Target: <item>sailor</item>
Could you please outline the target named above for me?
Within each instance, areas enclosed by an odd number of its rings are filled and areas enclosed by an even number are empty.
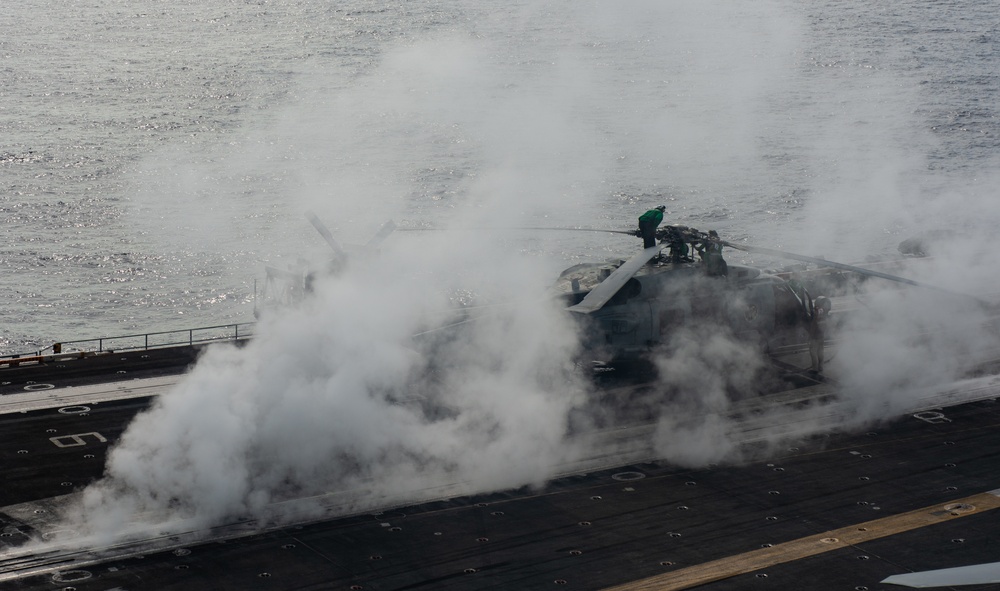
[[[722,255],[723,246],[716,231],[711,229],[708,234],[708,239],[700,242],[696,247],[705,267],[707,276],[726,276],[728,272],[728,266]]]
[[[639,230],[639,235],[643,238],[644,244],[644,248],[650,248],[656,246],[656,230],[663,219],[663,215],[665,210],[665,206],[661,205],[653,209],[648,210],[638,218]]]
[[[682,235],[678,232],[674,232],[671,234],[670,245],[670,251],[671,261],[674,263],[691,262],[692,260],[689,254],[689,248]]]
[[[689,232],[690,228],[680,225],[674,224],[666,227],[661,233],[660,240],[668,243],[670,248],[670,262],[677,263],[692,262],[693,259],[689,256],[690,251],[687,243],[690,238]]]
[[[824,332],[825,321],[831,308],[831,303],[829,299],[823,296],[818,296],[812,303],[812,312],[808,320],[807,329],[809,340],[809,351],[811,362],[811,373],[821,374],[823,370],[824,344],[825,337]]]

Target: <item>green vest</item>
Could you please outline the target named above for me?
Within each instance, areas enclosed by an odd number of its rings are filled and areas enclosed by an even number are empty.
[[[658,227],[663,218],[663,212],[657,209],[651,209],[646,212],[639,217],[639,222],[651,222]]]

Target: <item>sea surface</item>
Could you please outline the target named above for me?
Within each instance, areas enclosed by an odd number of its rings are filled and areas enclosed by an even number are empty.
[[[0,354],[29,352],[64,341],[251,321],[265,264],[280,267],[328,255],[327,246],[302,215],[313,209],[343,242],[364,243],[387,218],[407,228],[489,221],[501,226],[631,228],[644,209],[665,203],[668,222],[721,230],[724,238],[851,262],[893,253],[899,240],[925,231],[986,232],[995,227],[1000,146],[1000,7],[991,0],[652,1],[290,0],[20,0],[0,10]],[[620,235],[526,232],[476,235],[560,269],[573,263],[630,253],[638,244]],[[419,240],[400,232],[389,240]]]

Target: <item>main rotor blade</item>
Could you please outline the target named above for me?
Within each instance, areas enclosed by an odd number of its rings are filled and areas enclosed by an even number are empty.
[[[599,232],[602,233],[608,233],[623,234],[635,237],[637,237],[636,231],[603,229],[597,228],[575,227],[576,228],[558,227],[514,227],[508,229],[521,230],[557,231]]]
[[[603,229],[578,227],[574,228],[562,227],[469,227],[465,228],[398,228],[397,231],[471,231],[494,230],[514,230],[563,231],[594,232],[622,234],[637,237],[636,231]]]
[[[573,312],[587,314],[595,312],[603,307],[646,263],[658,254],[668,244],[663,243],[645,249],[622,264],[605,279],[587,294],[581,302],[566,309]]]
[[[411,335],[411,338],[415,338],[424,337],[468,324],[474,323],[489,317],[493,317],[493,314],[482,314],[481,316],[469,317],[451,323],[426,330]]]
[[[333,237],[328,229],[311,210],[304,213],[306,217],[328,244],[341,259],[346,258],[346,253]]]
[[[736,244],[726,241],[718,241],[724,246],[748,252],[763,254],[783,258],[812,263],[821,266],[850,271],[869,276],[877,277],[914,286],[936,290],[954,295],[958,295],[976,300],[981,303],[987,303],[972,295],[950,290],[934,285],[920,282],[889,274],[819,258],[813,257],[772,249],[743,244]]]
[[[365,248],[367,250],[371,250],[378,247],[396,228],[395,224],[391,219],[383,224],[375,235],[366,243]]]

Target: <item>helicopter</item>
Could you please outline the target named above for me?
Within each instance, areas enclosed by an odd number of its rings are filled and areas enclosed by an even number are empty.
[[[821,281],[808,282],[800,276],[769,272],[757,267],[725,262],[722,247],[798,261],[867,277],[878,277],[899,283],[935,289],[940,288],[878,271],[782,251],[725,241],[714,231],[704,232],[678,223],[657,228],[655,246],[642,249],[629,258],[578,264],[561,271],[550,292],[579,325],[582,355],[595,363],[613,364],[645,359],[669,342],[673,334],[684,328],[707,329],[714,325],[767,353],[787,344],[802,342],[803,332],[814,340],[818,336],[810,331],[810,323],[819,315],[828,318],[833,309],[831,299],[818,291],[829,286]],[[308,293],[316,272],[338,273],[351,258],[315,214],[306,211],[306,217],[335,253],[326,270],[285,272],[268,268],[268,278],[292,278],[296,295]],[[457,310],[452,320],[413,336],[419,338],[451,332],[484,317],[472,305]],[[435,228],[400,228],[388,220],[359,252],[371,254],[394,231],[441,231]],[[640,237],[638,231],[589,228],[527,227],[515,230],[604,232]]]
[[[930,289],[989,307],[993,305],[973,296],[872,269],[783,251],[722,240],[715,231],[706,232],[674,223],[656,230],[656,245],[640,251],[628,259],[615,259],[601,263],[580,263],[561,272],[554,289],[581,326],[581,346],[595,363],[612,364],[650,358],[680,330],[723,330],[740,340],[755,346],[777,363],[774,353],[783,347],[802,345],[807,340],[815,374],[822,370],[824,336],[822,325],[830,323],[833,301],[829,296],[842,295],[848,282],[856,289],[855,279],[880,278],[904,285]],[[822,269],[806,273],[768,272],[760,268],[726,262],[722,256],[722,247],[815,265]],[[641,237],[638,231],[581,229],[589,231],[602,231]]]
[[[672,224],[657,230],[657,245],[643,250],[626,260],[578,264],[563,271],[556,282],[555,291],[566,303],[566,310],[576,317],[582,328],[584,348],[597,359],[611,363],[641,358],[665,344],[680,327],[709,326],[723,327],[739,339],[758,344],[765,350],[790,339],[817,314],[830,313],[830,298],[818,295],[814,297],[802,283],[744,265],[727,263],[721,256],[721,246],[734,246],[720,239],[715,232],[706,233],[684,225]]]

